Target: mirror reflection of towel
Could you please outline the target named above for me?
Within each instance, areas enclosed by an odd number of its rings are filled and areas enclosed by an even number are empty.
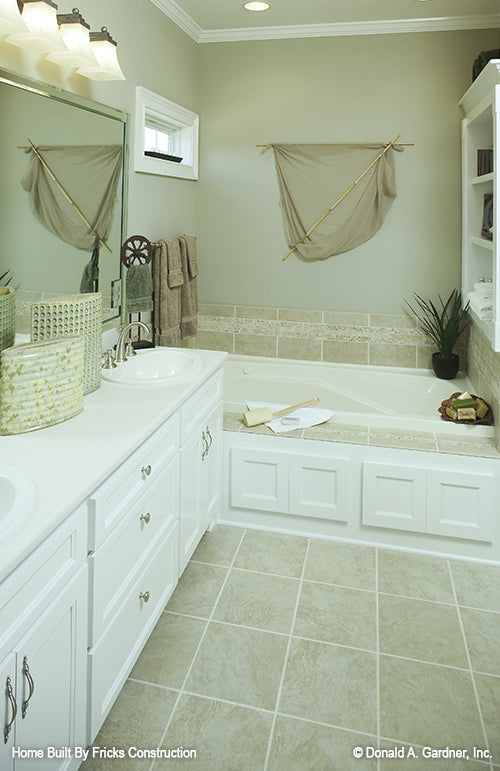
[[[99,269],[97,264],[95,264],[93,260],[90,260],[84,268],[81,279],[79,291],[82,294],[95,292],[96,282],[99,277]]]
[[[126,301],[128,313],[139,313],[153,310],[153,302],[152,297],[153,289],[151,272],[148,264],[142,264],[140,265],[132,265],[128,268],[126,278]]]

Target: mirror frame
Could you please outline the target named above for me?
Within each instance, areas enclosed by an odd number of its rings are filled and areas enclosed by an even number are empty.
[[[89,98],[33,79],[18,73],[13,72],[0,67],[0,83],[8,85],[74,106],[117,121],[122,124],[123,136],[122,142],[123,146],[121,191],[122,206],[120,216],[120,244],[124,243],[127,214],[128,192],[128,153],[129,131],[129,115],[120,110],[98,102]],[[120,305],[116,314],[103,319],[103,327],[108,324],[122,321],[124,317],[123,267],[120,256],[119,257]]]

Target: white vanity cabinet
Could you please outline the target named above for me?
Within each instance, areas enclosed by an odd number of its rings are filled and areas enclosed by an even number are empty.
[[[181,407],[181,500],[179,542],[179,577],[193,553],[201,537],[215,519],[221,486],[222,428],[222,395],[223,379],[222,372],[217,372]]]
[[[81,507],[15,571],[0,586],[0,672],[3,697],[1,703],[2,734],[0,756],[0,768],[4,771],[28,771],[42,768],[46,771],[64,771],[78,767],[79,761],[69,757],[61,757],[61,747],[85,746],[86,704],[83,697],[86,687],[86,658],[88,587],[86,556],[87,528],[85,507]],[[44,753],[42,758],[13,757],[13,748],[34,749]],[[50,757],[51,747],[59,751],[59,757]]]

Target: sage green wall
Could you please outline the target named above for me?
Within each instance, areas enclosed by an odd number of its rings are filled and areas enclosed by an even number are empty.
[[[198,111],[198,46],[149,0],[83,0],[79,10],[94,31],[106,25],[118,44],[119,61],[127,81],[98,83],[73,74],[68,80],[57,65],[9,45],[0,45],[0,65],[10,70],[94,99],[134,115],[135,85],[141,85],[193,111]],[[196,182],[136,173],[129,168],[129,198],[127,235],[143,234],[152,239],[195,231]],[[133,141],[133,120],[131,120],[129,141]]]
[[[425,295],[446,294],[460,283],[461,221],[460,144],[460,111],[456,103],[471,82],[472,62],[480,51],[498,46],[498,30],[323,38],[200,45],[201,166],[198,187],[197,236],[204,269],[199,291],[203,302],[390,313],[401,313],[402,302],[415,290]],[[306,263],[295,255],[281,262],[288,249],[283,233],[279,196],[272,152],[263,153],[254,145],[269,142],[343,142],[388,141],[400,132],[402,141],[412,141],[416,144],[396,156],[398,195],[382,229],[370,241],[353,251],[321,262]]]

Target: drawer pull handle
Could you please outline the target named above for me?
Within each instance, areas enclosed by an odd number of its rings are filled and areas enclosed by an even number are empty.
[[[148,591],[144,592],[141,592],[139,596],[140,599],[144,600],[145,604],[146,603],[149,601],[150,597],[150,592]]]
[[[28,697],[23,701],[22,706],[21,714],[23,719],[25,718],[29,703],[34,692],[34,681],[29,669],[28,661],[27,656],[24,656],[23,662],[23,666],[22,670],[25,677],[28,682],[29,690]]]
[[[4,744],[7,744],[8,739],[12,726],[17,715],[17,704],[14,695],[10,676],[7,676],[6,683],[5,694],[11,706],[12,714],[10,722],[6,723],[4,727]]]
[[[203,461],[208,453],[209,447],[206,436],[204,430],[202,433],[202,439],[203,447],[201,456],[202,460]]]
[[[149,524],[151,517],[150,513],[149,512],[145,514],[143,514],[140,516],[140,520],[144,522],[145,524]]]
[[[206,433],[207,435],[209,440],[208,449],[209,450],[212,444],[213,440],[208,425],[206,429]]]
[[[143,475],[148,476],[151,474],[152,470],[152,469],[151,465],[147,465],[142,467],[141,472]]]

